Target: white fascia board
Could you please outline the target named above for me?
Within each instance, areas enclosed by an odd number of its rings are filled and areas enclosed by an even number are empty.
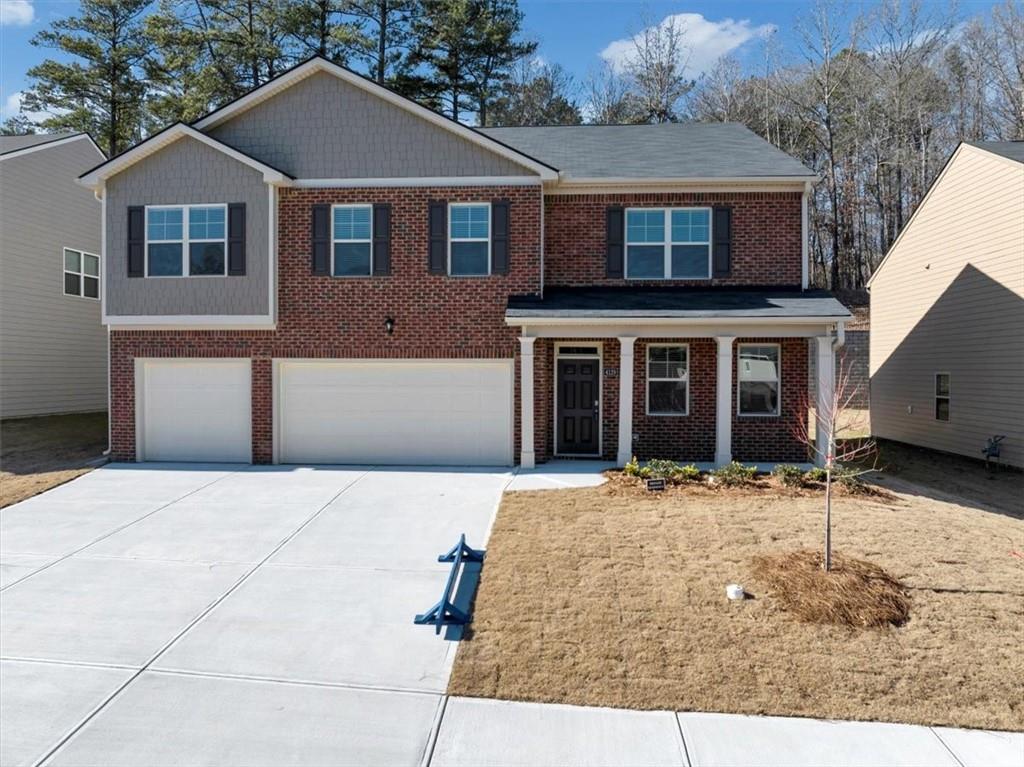
[[[88,133],[81,133],[75,135],[51,141],[45,142],[21,149],[8,152],[0,155],[0,161],[22,157],[29,154],[65,145],[77,141],[85,139],[89,142],[102,159],[106,156]]]
[[[483,186],[542,186],[542,179],[536,176],[449,176],[447,177],[405,177],[314,179],[297,179],[291,184],[298,188],[362,188],[385,187],[440,187]]]
[[[608,192],[621,193],[634,190],[641,191],[696,191],[696,187],[709,190],[746,191],[802,191],[808,182],[815,182],[815,176],[718,177],[598,177],[594,178],[576,177],[562,174],[557,185],[550,192],[554,194],[568,194]]]
[[[505,323],[511,326],[517,326],[610,325],[675,325],[679,326],[702,325],[763,324],[769,326],[818,325],[831,325],[849,320],[852,316],[813,316],[795,317],[747,316],[743,317],[697,316],[674,315],[666,313],[660,316],[648,314],[637,316],[622,314],[618,316],[506,316]]]
[[[319,57],[302,64],[235,101],[215,111],[194,123],[194,127],[204,131],[212,128],[298,82],[318,72],[325,72],[407,111],[470,142],[534,171],[544,180],[556,179],[559,174],[556,170],[498,141],[420,105],[344,68]]]
[[[94,189],[107,179],[176,141],[184,137],[192,138],[262,173],[265,183],[286,186],[293,182],[290,176],[198,131],[191,127],[182,123],[176,124],[83,175],[78,180],[82,185]]]
[[[102,317],[102,323],[113,329],[132,330],[173,330],[178,329],[197,330],[204,329],[227,330],[273,330],[277,327],[272,315],[137,315],[107,316]]]
[[[620,337],[672,339],[677,338],[712,338],[722,336],[738,338],[788,338],[831,337],[837,324],[833,318],[819,322],[783,323],[750,321],[745,323],[735,322],[679,323],[668,320],[639,323],[623,320],[605,323],[527,324],[520,327],[521,336],[562,339],[583,338],[613,338]]]

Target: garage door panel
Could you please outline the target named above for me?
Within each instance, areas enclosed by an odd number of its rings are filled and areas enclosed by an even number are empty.
[[[511,461],[511,365],[503,362],[291,362],[280,361],[278,450],[281,462],[508,465]]]
[[[140,451],[142,460],[233,462],[249,462],[251,458],[251,362],[247,359],[221,361],[205,360],[140,360]]]

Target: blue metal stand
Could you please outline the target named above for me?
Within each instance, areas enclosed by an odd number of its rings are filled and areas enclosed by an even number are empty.
[[[441,600],[424,613],[415,616],[414,623],[418,625],[435,625],[435,634],[439,635],[444,625],[466,625],[472,618],[467,612],[460,609],[451,601],[457,578],[464,562],[481,563],[484,558],[484,551],[472,549],[465,542],[464,533],[458,542],[452,549],[438,557],[438,562],[452,564]]]

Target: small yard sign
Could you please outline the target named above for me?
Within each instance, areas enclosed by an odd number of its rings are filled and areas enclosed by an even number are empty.
[[[649,491],[663,491],[666,487],[666,480],[663,478],[648,478],[646,481],[646,489]]]

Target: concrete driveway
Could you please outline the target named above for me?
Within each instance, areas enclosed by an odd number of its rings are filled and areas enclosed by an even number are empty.
[[[178,765],[264,765],[419,764],[425,759],[437,723],[456,645],[411,620],[438,599],[448,568],[435,561],[464,531],[471,545],[482,547],[503,489],[513,477],[510,471],[488,470],[188,466],[184,465],[112,465],[0,512],[0,664],[0,760],[1,764]]]

